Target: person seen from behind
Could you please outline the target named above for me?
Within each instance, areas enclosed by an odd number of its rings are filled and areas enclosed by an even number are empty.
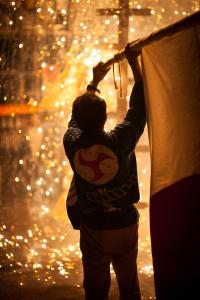
[[[111,282],[110,267],[112,262],[119,289],[120,300],[141,300],[137,269],[138,235],[139,214],[135,205],[139,200],[139,194],[136,159],[134,150],[139,139],[143,132],[146,122],[142,74],[137,58],[140,52],[133,51],[128,43],[125,49],[125,55],[132,71],[135,83],[130,96],[129,108],[123,121],[108,132],[103,131],[107,116],[105,100],[99,96],[98,84],[103,80],[109,70],[100,62],[93,70],[93,81],[87,86],[87,91],[73,102],[72,116],[63,139],[64,148],[74,174],[74,184],[77,194],[79,207],[80,239],[80,248],[82,253],[83,275],[83,284],[86,300],[107,300]]]

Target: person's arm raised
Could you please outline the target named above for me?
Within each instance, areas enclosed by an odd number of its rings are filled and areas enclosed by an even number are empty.
[[[99,62],[93,69],[93,79],[87,87],[87,92],[95,93],[97,91],[99,94],[100,92],[98,88],[97,88],[99,83],[103,80],[107,73],[109,72],[110,68],[105,68],[105,66],[103,62]]]
[[[138,61],[138,57],[141,53],[141,51],[133,51],[131,47],[129,42],[125,48],[125,55],[128,62],[130,66],[133,73],[133,75],[135,82],[142,81],[143,81],[142,72]]]
[[[139,104],[139,107],[143,104],[144,100],[143,82],[142,71],[140,67],[140,65],[138,61],[138,56],[142,53],[139,51],[133,51],[131,48],[129,43],[128,43],[125,49],[125,55],[128,62],[131,68],[133,75],[133,76],[135,83],[132,90],[130,98],[129,106],[131,107],[135,104],[136,108]]]

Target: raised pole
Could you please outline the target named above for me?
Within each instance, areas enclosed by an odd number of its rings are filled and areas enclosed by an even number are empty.
[[[157,41],[166,36],[169,36],[173,34],[178,31],[186,29],[195,25],[200,25],[200,11],[198,11],[184,18],[157,31],[156,31],[149,35],[145,37],[131,42],[131,48],[134,50],[140,50],[144,47],[152,43],[153,42]],[[105,66],[109,68],[111,66],[115,63],[121,61],[125,58],[125,48],[121,50],[116,54],[112,58],[105,62]]]

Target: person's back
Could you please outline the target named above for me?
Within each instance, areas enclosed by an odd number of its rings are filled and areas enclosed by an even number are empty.
[[[64,147],[74,173],[75,185],[77,192],[80,211],[80,245],[83,256],[84,278],[84,284],[86,299],[103,300],[107,298],[110,282],[110,272],[109,268],[112,261],[119,285],[121,300],[140,299],[140,294],[137,276],[136,260],[137,256],[138,226],[138,212],[133,203],[139,202],[139,194],[136,161],[134,149],[143,131],[146,122],[142,79],[139,73],[137,63],[133,64],[130,58],[130,50],[127,46],[126,54],[132,68],[136,82],[130,98],[130,107],[123,122],[119,124],[110,132],[105,132],[103,128],[106,120],[106,106],[105,101],[94,94],[97,85],[107,72],[101,64],[94,68],[94,75],[93,84],[88,86],[88,92],[74,101],[71,121],[69,123],[69,127],[64,137]]]

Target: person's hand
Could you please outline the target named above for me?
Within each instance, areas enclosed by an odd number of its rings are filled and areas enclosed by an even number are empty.
[[[133,66],[135,62],[136,60],[137,62],[137,57],[141,54],[141,50],[134,51],[130,46],[130,44],[129,42],[125,48],[125,55],[131,67],[132,66]]]
[[[107,73],[109,72],[110,68],[105,68],[105,66],[103,62],[99,62],[93,69],[93,76],[92,85],[97,86],[101,80],[103,80]]]
[[[137,58],[141,53],[141,50],[134,51],[130,46],[130,44],[129,42],[125,48],[125,55],[132,70],[135,82],[136,81],[141,81],[143,80],[142,75],[142,71],[141,69],[138,61]]]

